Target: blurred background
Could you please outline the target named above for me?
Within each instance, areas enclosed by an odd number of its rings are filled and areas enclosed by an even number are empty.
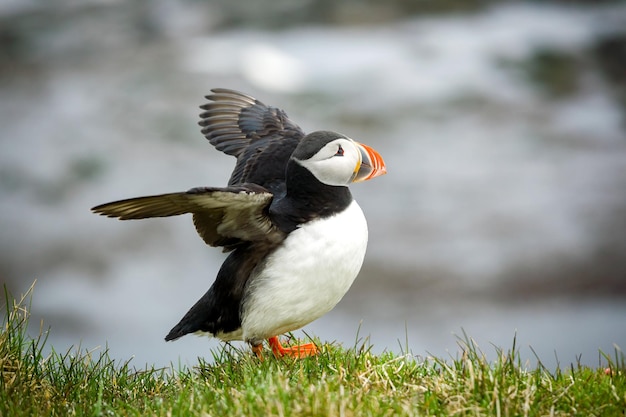
[[[600,350],[611,355],[616,346],[626,347],[626,3],[622,1],[578,1],[414,0],[376,1],[278,0],[244,1],[0,0],[0,279],[16,297],[36,281],[32,305],[33,332],[50,327],[49,343],[59,352],[79,345],[85,349],[108,347],[112,357],[142,365],[194,364],[220,343],[193,335],[167,344],[162,337],[210,286],[225,255],[202,244],[189,217],[123,223],[94,215],[88,210],[94,205],[122,198],[226,184],[235,160],[211,148],[196,126],[203,98],[214,86],[238,89],[282,109],[306,131],[325,129],[340,131],[377,149],[385,157],[389,175],[351,187],[369,221],[370,241],[364,268],[348,295],[331,313],[305,328],[308,333],[349,346],[367,337],[375,351],[409,349],[416,355],[457,356],[457,336],[467,332],[490,357],[496,347],[510,348],[515,337],[523,359],[533,367],[539,358],[546,366],[579,362],[596,367],[601,361]]]

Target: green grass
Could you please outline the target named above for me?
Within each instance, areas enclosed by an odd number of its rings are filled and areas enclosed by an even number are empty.
[[[213,352],[208,360],[200,358],[193,368],[136,369],[128,362],[119,363],[109,358],[107,352],[91,352],[74,349],[64,353],[43,354],[48,331],[33,339],[27,335],[30,295],[17,300],[6,294],[3,325],[0,336],[0,416],[82,415],[229,416],[233,415],[260,416],[499,416],[624,416],[626,412],[626,383],[624,354],[617,350],[613,356],[604,356],[608,366],[597,369],[576,365],[550,372],[540,365],[529,370],[522,364],[514,344],[509,351],[497,349],[497,358],[489,362],[469,337],[460,341],[461,355],[455,359],[428,358],[418,359],[409,354],[373,354],[368,344],[360,342],[351,348],[317,342],[322,347],[320,356],[299,360],[286,358],[278,359],[268,354],[261,362],[246,349],[242,350],[227,346]]]

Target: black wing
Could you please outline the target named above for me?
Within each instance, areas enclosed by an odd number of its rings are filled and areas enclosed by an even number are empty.
[[[280,109],[268,106],[252,97],[230,89],[217,88],[212,90],[212,94],[205,97],[211,101],[200,107],[206,111],[200,115],[201,119],[202,132],[215,148],[237,158],[237,162],[228,184],[230,186],[245,183],[259,184],[276,194],[283,190],[285,178],[284,174],[288,159],[299,142],[305,135],[303,131],[287,117],[286,113]]]
[[[268,216],[268,208],[273,198],[272,194],[262,187],[252,184],[243,184],[238,186],[219,188],[201,187],[182,192],[133,198],[102,204],[91,209],[96,213],[124,220],[174,216],[192,212],[194,224],[198,233],[207,244],[213,246],[223,246],[225,251],[231,250],[243,242],[269,242],[278,243],[284,239],[284,234],[274,226]]]

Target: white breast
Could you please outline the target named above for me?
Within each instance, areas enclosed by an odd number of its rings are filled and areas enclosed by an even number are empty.
[[[366,250],[368,235],[366,220],[358,204],[354,200],[347,209],[332,217],[307,223],[291,233],[284,242],[267,260],[260,268],[259,275],[253,279],[244,296],[242,315],[242,336],[245,341],[256,342],[280,334],[298,329],[327,313],[338,303],[348,290],[360,270]]]

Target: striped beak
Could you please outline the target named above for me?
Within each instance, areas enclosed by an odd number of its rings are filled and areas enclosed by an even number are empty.
[[[352,182],[360,182],[369,180],[387,173],[384,161],[380,154],[372,148],[368,146],[354,141],[361,154],[361,162],[356,167]]]

